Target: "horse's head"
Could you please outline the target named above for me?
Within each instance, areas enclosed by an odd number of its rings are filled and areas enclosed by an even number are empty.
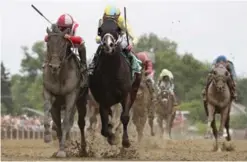
[[[103,48],[105,54],[111,55],[115,53],[117,47],[118,49],[119,45],[120,39],[120,34],[121,30],[117,24],[113,19],[105,19],[103,23],[99,29],[99,35],[101,36],[101,40]]]
[[[53,74],[59,74],[61,69],[61,66],[64,61],[69,48],[68,48],[71,42],[64,38],[64,35],[67,34],[69,29],[65,30],[66,31],[61,32],[56,25],[53,25],[51,31],[48,27],[47,30],[46,29],[48,35],[47,46],[47,50],[48,66]]]
[[[228,80],[229,78],[230,80],[230,74],[228,70],[227,70],[223,64],[219,64],[218,66],[213,69],[213,83],[215,86],[217,91],[220,92],[224,91],[225,89],[226,84]]]

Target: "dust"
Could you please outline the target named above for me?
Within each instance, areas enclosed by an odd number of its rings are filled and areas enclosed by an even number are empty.
[[[223,146],[226,151],[218,152],[213,152],[212,150],[214,142],[213,140],[199,139],[176,139],[170,140],[161,138],[161,136],[157,134],[156,136],[149,136],[150,132],[147,128],[140,143],[137,142],[137,134],[133,125],[129,130],[129,136],[131,143],[131,147],[126,149],[121,147],[121,133],[119,136],[120,140],[117,145],[110,146],[107,141],[99,132],[94,130],[86,133],[87,149],[88,154],[83,157],[78,157],[80,146],[80,139],[75,139],[68,144],[66,149],[68,157],[64,160],[138,160],[175,160],[173,161],[187,160],[206,161],[221,160],[242,161],[247,160],[247,140],[234,140],[229,143],[225,143]],[[54,143],[46,144],[41,140],[2,140],[1,151],[1,156],[2,160],[42,160],[62,160],[51,156],[58,150],[58,141],[52,142]]]

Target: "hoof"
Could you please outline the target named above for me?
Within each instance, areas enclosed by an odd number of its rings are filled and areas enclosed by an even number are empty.
[[[79,152],[79,157],[88,157],[88,155],[85,149],[81,149]]]
[[[131,145],[129,141],[130,140],[123,140],[122,142],[122,146],[125,148],[129,148]]]
[[[66,155],[65,151],[58,151],[56,155],[57,158],[65,158],[66,156]]]
[[[221,148],[219,147],[217,150],[217,152],[222,152]]]
[[[107,140],[110,145],[117,145],[117,141],[115,135],[112,135],[108,137]]]
[[[50,143],[52,140],[52,135],[50,134],[46,135],[44,137],[44,142],[46,143]]]

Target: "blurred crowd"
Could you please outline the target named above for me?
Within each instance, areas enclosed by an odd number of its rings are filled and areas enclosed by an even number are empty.
[[[41,118],[36,116],[29,117],[25,114],[23,115],[17,116],[13,116],[7,115],[1,116],[1,130],[5,130],[6,131],[10,129],[10,128],[20,130],[27,130],[38,131],[43,130],[43,126],[42,122],[43,122]]]

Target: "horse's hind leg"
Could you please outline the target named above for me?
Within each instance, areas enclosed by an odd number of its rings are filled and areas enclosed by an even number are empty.
[[[121,114],[121,121],[123,125],[123,133],[122,142],[122,146],[126,148],[130,147],[129,136],[128,138],[128,133],[127,129],[130,118],[129,111],[130,111],[130,107],[131,103],[129,102],[131,102],[130,98],[130,94],[128,94],[128,95],[121,104],[123,109],[122,113]]]
[[[71,122],[70,122],[72,117],[74,117],[76,108],[75,105],[77,95],[77,91],[73,91],[65,97],[66,104],[65,113],[62,125],[63,128],[62,133],[62,138],[60,143],[60,147],[58,153],[57,152],[57,157],[66,157],[66,154],[64,150],[65,148],[65,143],[67,135],[67,132],[68,134],[71,127]]]
[[[86,148],[85,131],[84,132],[85,124],[85,118],[87,109],[86,106],[87,103],[86,98],[86,94],[83,94],[78,100],[76,104],[78,113],[78,125],[80,129],[81,135],[81,146],[79,155],[82,157],[82,156],[86,156],[87,155]]]
[[[50,123],[51,119],[51,115],[50,110],[51,112],[52,105],[55,100],[55,97],[49,92],[44,88],[43,91],[43,97],[45,101],[44,106],[44,129],[45,127],[44,134],[44,142],[49,143],[47,142],[51,142],[52,138],[51,131]]]

